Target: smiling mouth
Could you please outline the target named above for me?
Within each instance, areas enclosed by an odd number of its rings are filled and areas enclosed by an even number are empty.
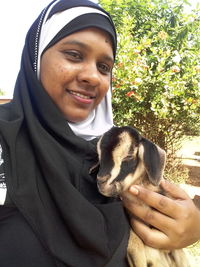
[[[80,93],[75,92],[70,90],[67,90],[69,93],[75,96],[85,99],[94,99],[95,97],[94,96],[90,96],[84,95]]]

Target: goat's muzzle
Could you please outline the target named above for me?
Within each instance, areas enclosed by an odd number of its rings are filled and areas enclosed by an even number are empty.
[[[101,177],[102,176],[97,176],[97,184],[99,192],[105,196],[110,197],[117,197],[119,194],[121,190],[121,187],[120,183],[116,182],[112,182],[110,183],[109,179],[111,176],[109,175],[108,175]]]

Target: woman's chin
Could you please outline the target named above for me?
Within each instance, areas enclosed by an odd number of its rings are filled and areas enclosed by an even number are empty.
[[[72,116],[66,116],[67,121],[71,123],[80,123],[84,121],[88,118],[89,114],[90,113],[85,114],[81,113],[83,114],[79,114],[75,115],[75,114]]]

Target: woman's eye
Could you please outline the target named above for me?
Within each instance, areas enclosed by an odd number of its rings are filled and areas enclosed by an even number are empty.
[[[104,74],[107,74],[111,72],[111,67],[108,65],[104,63],[99,63],[98,66],[99,71]]]
[[[71,51],[66,51],[64,52],[67,58],[75,61],[80,61],[82,59],[81,55],[77,52]]]

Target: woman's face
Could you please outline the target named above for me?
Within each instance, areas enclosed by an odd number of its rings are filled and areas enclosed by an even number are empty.
[[[112,44],[108,34],[100,29],[94,28],[87,28],[87,29],[79,31],[64,38],[53,46],[46,50],[42,56],[41,61],[40,79],[43,86],[46,91],[63,114],[68,121],[73,122],[79,122],[85,120],[93,109],[98,105],[109,89],[111,78],[111,72],[114,60],[113,55]]]

